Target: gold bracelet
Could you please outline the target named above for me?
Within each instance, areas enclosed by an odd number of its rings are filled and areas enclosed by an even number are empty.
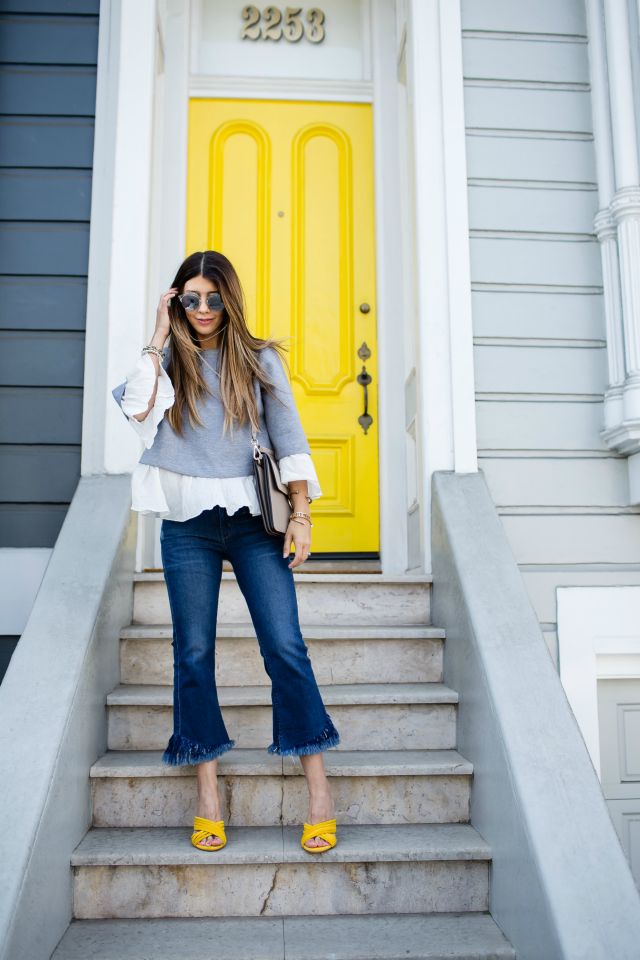
[[[289,519],[302,524],[305,521],[297,518],[303,518],[309,521],[311,527],[313,527],[313,523],[311,522],[311,518],[309,514],[306,514],[302,512],[295,512],[290,514],[290,518]]]
[[[300,494],[300,490],[289,490],[290,497],[291,495]],[[305,495],[304,495],[306,500],[310,505],[312,502],[312,498],[307,495],[309,494]]]

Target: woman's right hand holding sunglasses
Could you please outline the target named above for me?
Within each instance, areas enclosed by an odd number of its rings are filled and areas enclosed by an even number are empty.
[[[168,305],[172,298],[178,295],[178,288],[172,288],[161,295],[157,311],[156,324],[154,335],[151,344],[162,350],[164,344],[170,333],[170,322]]]

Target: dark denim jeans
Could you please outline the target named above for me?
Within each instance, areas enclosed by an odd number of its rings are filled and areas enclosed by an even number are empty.
[[[300,630],[293,575],[282,555],[283,540],[265,534],[261,517],[253,517],[246,507],[230,517],[224,508],[215,507],[186,522],[163,521],[161,537],[162,557],[173,622],[174,674],[174,732],[162,760],[171,765],[200,763],[216,758],[234,747],[227,733],[218,703],[215,676],[215,645],[217,610],[223,558],[230,561],[250,612],[267,673],[272,682],[273,742],[268,752],[283,755],[306,755],[318,753],[339,744],[339,736],[325,710]]]

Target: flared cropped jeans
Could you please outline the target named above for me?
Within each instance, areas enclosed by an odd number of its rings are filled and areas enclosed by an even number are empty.
[[[283,539],[266,535],[260,515],[254,518],[246,507],[229,517],[225,509],[217,506],[185,522],[163,520],[161,536],[162,558],[173,622],[174,680],[174,731],[162,759],[169,765],[194,764],[217,758],[235,746],[228,736],[218,702],[215,675],[215,645],[217,612],[223,560],[230,560],[251,616],[267,673],[272,683],[273,740],[268,752],[284,756],[316,754],[339,744],[339,736],[325,710],[299,626],[293,574],[282,555]]]

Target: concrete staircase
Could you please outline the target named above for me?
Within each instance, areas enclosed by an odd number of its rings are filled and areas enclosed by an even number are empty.
[[[513,950],[488,913],[490,848],[468,822],[471,766],[456,750],[457,694],[442,683],[443,631],[430,625],[428,577],[304,573],[296,575],[302,628],[325,702],[343,742],[324,756],[339,823],[338,847],[322,856],[307,854],[299,844],[308,798],[300,760],[267,755],[272,732],[269,690],[248,614],[232,573],[223,574],[218,632],[218,686],[227,730],[239,746],[218,762],[228,845],[218,853],[201,853],[189,843],[196,802],[195,769],[163,766],[160,757],[172,730],[172,662],[170,613],[162,574],[137,575],[133,625],[121,632],[121,685],[108,696],[109,752],[93,765],[93,827],[73,854],[75,919],[53,955],[56,960],[170,960],[276,958],[280,960],[439,958],[486,960],[515,957]]]

